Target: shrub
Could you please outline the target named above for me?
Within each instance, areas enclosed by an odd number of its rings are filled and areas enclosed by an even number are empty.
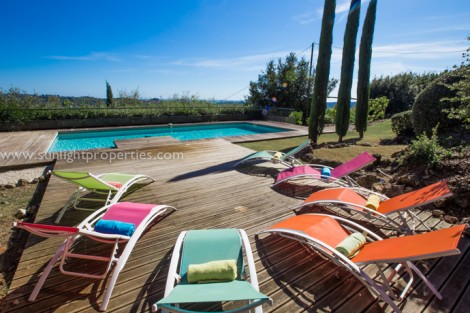
[[[326,124],[333,124],[335,123],[336,111],[336,106],[330,108],[328,108],[325,113],[325,117],[324,122]]]
[[[298,125],[302,125],[303,123],[302,118],[303,120],[303,112],[299,111],[294,111],[290,113],[289,117],[294,119],[296,124]]]
[[[438,133],[449,131],[456,128],[461,127],[461,123],[457,123],[457,120],[449,116],[448,112],[453,107],[459,107],[461,103],[452,101],[442,101],[444,98],[455,98],[458,92],[449,86],[465,79],[464,72],[465,67],[454,71],[445,73],[439,77],[424,89],[417,97],[413,105],[412,111],[413,111],[412,115],[414,132],[418,135],[425,133],[429,136],[432,134],[432,130],[438,125],[439,125]]]
[[[384,119],[385,115],[386,108],[388,107],[390,100],[386,97],[383,96],[381,97],[369,100],[368,122],[372,122],[380,119]]]
[[[423,133],[419,135],[416,139],[412,141],[408,151],[405,155],[405,157],[410,163],[415,164],[427,164],[433,167],[437,165],[448,152],[442,147],[439,144],[436,132],[437,126],[433,131],[432,137],[429,137]]]
[[[392,125],[391,126],[394,133],[399,136],[413,136],[414,134],[413,130],[412,111],[410,110],[408,111],[403,111],[405,112],[398,113],[392,116],[391,121]]]

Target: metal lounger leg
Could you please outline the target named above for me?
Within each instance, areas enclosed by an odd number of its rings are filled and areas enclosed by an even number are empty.
[[[46,267],[42,273],[40,278],[36,284],[33,290],[33,291],[28,299],[28,301],[34,301],[36,298],[43,285],[54,265],[56,264],[63,254],[66,243],[64,242],[51,259]]]

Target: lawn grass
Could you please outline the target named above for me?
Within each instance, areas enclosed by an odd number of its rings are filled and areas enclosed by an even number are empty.
[[[404,149],[407,145],[380,145],[380,141],[384,139],[393,139],[395,136],[391,128],[391,120],[387,120],[377,122],[369,126],[362,140],[359,139],[359,134],[355,131],[349,131],[342,141],[351,144],[356,143],[347,147],[330,149],[326,148],[315,149],[314,154],[316,158],[333,160],[341,162],[347,161],[363,151],[367,151],[370,153],[376,153],[381,155],[385,158],[391,158],[393,154]],[[281,151],[285,152],[303,143],[307,139],[307,135],[299,137],[271,140],[240,143],[241,146],[257,151],[270,150]],[[318,143],[336,143],[339,137],[333,132],[328,134],[324,134],[319,137]]]

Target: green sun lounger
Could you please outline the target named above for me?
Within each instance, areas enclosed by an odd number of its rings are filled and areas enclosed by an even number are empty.
[[[195,312],[190,309],[179,307],[196,303],[207,303],[233,301],[242,301],[240,306],[224,312],[240,312],[255,308],[255,312],[262,313],[261,305],[266,302],[271,302],[270,298],[259,292],[258,282],[250,245],[245,231],[241,229],[213,229],[211,230],[194,230],[182,232],[177,239],[169,269],[164,298],[153,305],[153,311],[160,309],[172,312]],[[220,260],[236,260],[236,279],[229,281],[212,281],[193,283],[188,282],[188,271],[189,265],[197,265]],[[242,247],[244,247],[249,271],[250,283],[245,278],[244,264]]]
[[[242,164],[246,162],[261,161],[269,161],[275,163],[279,163],[289,167],[294,166],[303,165],[303,163],[295,158],[294,155],[301,151],[310,145],[310,140],[306,140],[305,142],[291,150],[285,153],[269,150],[256,152],[249,155],[242,159],[233,166],[235,167]]]
[[[82,210],[95,211],[92,209],[78,206],[80,201],[98,202],[103,206],[109,205],[118,202],[121,197],[127,192],[132,185],[146,181],[151,182],[155,181],[150,177],[145,175],[141,175],[114,173],[108,173],[97,175],[85,172],[59,171],[52,171],[53,175],[74,184],[78,185],[77,189],[61,210],[55,222],[55,223],[59,223],[63,216],[70,206],[78,210]],[[102,197],[93,197],[92,194],[102,195]]]

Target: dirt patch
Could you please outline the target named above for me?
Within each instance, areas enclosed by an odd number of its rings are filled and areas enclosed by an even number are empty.
[[[25,221],[29,221],[33,220],[42,199],[47,183],[47,179],[41,181],[37,180],[32,184],[27,184],[11,188],[6,188],[3,186],[0,190],[0,308],[3,300],[6,295],[28,237],[27,232],[17,230],[12,227],[13,222],[21,219]]]
[[[431,167],[425,164],[401,164],[397,161],[404,153],[402,145],[396,145],[398,151],[390,155],[388,151],[372,153],[377,160],[371,165],[350,175],[360,186],[371,189],[391,197],[418,189],[439,181],[446,180],[453,195],[447,199],[421,208],[433,211],[436,217],[440,217],[451,223],[470,223],[470,148],[449,150],[450,154],[435,167]],[[316,149],[313,154],[305,150],[302,159],[305,163],[322,164],[333,167],[342,164],[333,156],[341,154],[341,150],[354,148],[359,153],[368,149],[357,145],[349,145],[345,147],[339,144],[329,146],[328,155],[334,157],[329,159],[323,158],[318,158],[321,154]],[[386,146],[378,146],[379,149]]]

